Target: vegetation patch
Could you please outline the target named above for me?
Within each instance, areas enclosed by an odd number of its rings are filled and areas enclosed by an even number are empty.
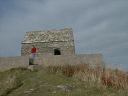
[[[3,72],[0,73],[0,96],[128,96],[128,74],[125,72],[121,71],[117,69],[116,70],[112,69],[106,69],[99,66],[92,67],[87,64],[83,64],[79,65],[73,65],[57,66],[53,66],[41,67],[43,68],[37,71],[32,71],[26,68],[17,68],[11,69],[7,71]]]

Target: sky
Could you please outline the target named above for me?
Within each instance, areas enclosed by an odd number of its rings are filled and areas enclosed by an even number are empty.
[[[77,54],[100,53],[102,53],[104,58],[104,62],[109,65],[114,66],[112,65],[128,70],[128,0],[0,0],[0,57],[6,56],[20,56],[21,48],[21,42],[23,39],[26,32],[31,31],[35,31],[53,29],[72,28],[74,33],[74,36],[76,51]]]

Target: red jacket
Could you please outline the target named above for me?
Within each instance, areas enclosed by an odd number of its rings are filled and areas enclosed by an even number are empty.
[[[34,46],[31,50],[31,53],[36,53],[36,48]]]

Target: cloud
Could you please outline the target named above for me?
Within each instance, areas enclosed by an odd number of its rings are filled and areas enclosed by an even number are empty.
[[[128,38],[127,40],[128,35],[127,30],[128,32],[128,21],[127,16],[128,18],[128,11],[127,13],[128,8],[127,3],[128,5],[128,1],[124,0],[69,0],[30,0],[32,1],[26,0],[11,0],[4,1],[6,0],[1,0],[0,3],[0,51],[0,56],[11,56],[20,55],[20,50],[21,44],[20,44],[23,39],[25,32],[29,31],[40,30],[44,30],[51,29],[68,27],[68,26],[73,28],[74,32],[76,48],[77,53],[92,53],[99,52],[103,53],[104,56],[106,60],[106,62],[116,64],[121,64],[121,63],[126,67],[128,68],[127,61],[126,57],[128,57],[128,50],[127,52],[128,44],[127,46]]]

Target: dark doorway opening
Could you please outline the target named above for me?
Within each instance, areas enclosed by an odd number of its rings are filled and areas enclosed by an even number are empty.
[[[61,55],[61,53],[59,49],[54,49],[54,55]]]

